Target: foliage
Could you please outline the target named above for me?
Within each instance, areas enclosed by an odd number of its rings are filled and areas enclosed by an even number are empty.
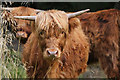
[[[0,65],[1,76],[0,78],[26,78],[26,74],[25,69],[21,61],[21,53],[19,51],[19,47],[18,45],[18,49],[16,52],[13,48],[12,50],[13,45],[12,42],[14,38],[14,36],[7,28],[8,24],[7,22],[4,24],[1,23],[0,28],[0,58],[1,56]],[[2,22],[5,22],[3,19]]]

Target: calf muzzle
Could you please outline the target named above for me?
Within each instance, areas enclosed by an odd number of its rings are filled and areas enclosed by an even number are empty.
[[[60,53],[59,49],[55,48],[48,48],[46,49],[46,53],[50,58],[52,56],[57,58],[60,57]]]

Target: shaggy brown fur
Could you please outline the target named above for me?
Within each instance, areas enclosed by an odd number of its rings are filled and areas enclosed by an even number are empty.
[[[87,38],[84,34],[81,28],[79,19],[75,18],[70,19],[68,24],[68,19],[65,12],[61,11],[53,10],[49,10],[51,11],[47,11],[40,13],[41,15],[38,14],[36,21],[36,26],[34,30],[31,34],[25,46],[23,53],[23,63],[26,65],[27,71],[28,76],[34,78],[76,78],[78,77],[80,73],[84,72],[87,66],[88,56],[89,48],[89,44],[87,40]],[[47,48],[52,48],[50,47],[57,48],[59,51],[60,57],[58,58],[52,58],[52,61],[49,56],[46,57],[45,52]],[[47,18],[49,18],[48,20],[47,22]],[[40,18],[43,17],[42,19]],[[43,25],[41,24],[44,23]]]
[[[9,23],[14,24],[9,21],[10,18],[11,19],[13,20],[11,21],[13,22],[13,21],[17,23],[16,25],[12,26],[13,25],[9,26],[10,27],[11,27],[13,31],[14,31],[17,38],[22,37],[23,40],[21,40],[23,44],[24,43],[27,41],[23,41],[28,38],[31,33],[32,27],[36,26],[33,24],[35,24],[34,21],[25,20],[19,19],[14,19],[11,18],[13,17],[9,17],[9,15],[12,16],[34,16],[38,13],[35,11],[35,9],[27,7],[21,7],[23,6],[19,7],[16,7],[8,13],[8,11],[6,16],[8,17],[6,18],[7,20],[8,21],[10,22],[8,23],[11,24]],[[3,12],[4,16],[6,12]]]
[[[81,22],[82,28],[87,36],[88,36],[91,44],[91,51],[90,55],[92,58],[93,60],[93,57],[98,59],[100,63],[102,68],[109,78],[118,77],[119,79],[120,75],[120,66],[119,66],[118,65],[117,67],[118,63],[119,62],[119,65],[120,65],[120,61],[120,60],[119,61],[118,62],[118,58],[119,60],[120,58],[119,49],[119,37],[120,33],[119,35],[120,29],[119,31],[120,21],[120,11],[115,9],[111,9],[107,10],[103,10],[95,12],[89,13],[91,12],[83,14],[77,17],[79,18]],[[95,58],[94,60],[96,60]],[[119,54],[119,57],[118,56]]]
[[[17,31],[16,35],[20,35],[22,36],[20,37],[24,38],[28,38],[31,32],[33,26],[34,27],[35,26],[34,23],[35,25],[34,21],[25,20],[19,19],[15,19],[17,23]],[[19,7],[15,8],[15,9],[11,11],[11,14],[14,16],[34,16],[38,13],[35,12],[35,9],[27,7]],[[25,34],[23,35],[20,34]],[[23,33],[20,33],[21,32]],[[19,36],[18,36],[18,37],[19,37]]]

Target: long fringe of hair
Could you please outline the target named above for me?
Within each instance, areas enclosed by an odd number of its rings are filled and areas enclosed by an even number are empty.
[[[35,27],[36,32],[39,32],[41,30],[49,30],[50,28],[54,28],[56,25],[60,28],[62,29],[63,28],[66,30],[68,30],[68,18],[65,12],[63,11],[53,10],[49,10],[47,11],[43,11],[38,14],[36,19],[35,22],[36,26]]]

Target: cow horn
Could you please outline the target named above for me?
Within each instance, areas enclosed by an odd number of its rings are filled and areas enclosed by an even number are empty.
[[[3,6],[2,10],[6,10],[10,11],[14,10],[15,6],[14,8],[4,8]],[[36,9],[35,11],[38,12],[43,11],[43,10]]]
[[[81,14],[86,12],[90,10],[91,9],[87,9],[85,10],[80,11],[73,13],[71,13],[67,14],[68,18],[71,18]]]
[[[39,10],[37,9],[34,11],[38,12],[45,11],[43,10]]]
[[[71,13],[67,14],[68,18],[74,17],[81,14],[86,12],[90,10],[91,9],[87,9],[85,10],[80,11],[73,13]],[[14,16],[15,18],[28,20],[35,20],[36,16]]]
[[[4,8],[3,6],[2,10],[6,10],[11,11],[15,9],[13,8]]]
[[[36,16],[14,16],[14,18],[22,19],[29,20],[35,20]]]

